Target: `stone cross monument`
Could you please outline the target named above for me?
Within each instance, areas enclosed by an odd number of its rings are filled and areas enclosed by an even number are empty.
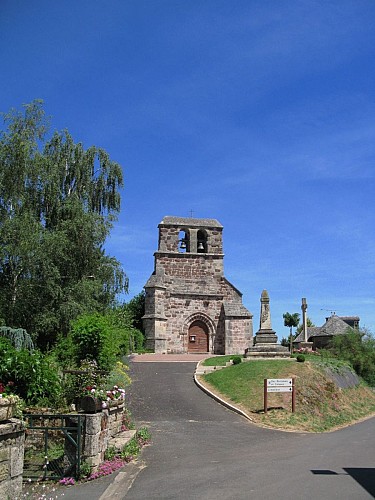
[[[303,341],[306,342],[307,342],[307,313],[306,315],[307,307],[307,303],[306,298],[302,298],[302,303],[301,307],[302,311],[303,327]]]

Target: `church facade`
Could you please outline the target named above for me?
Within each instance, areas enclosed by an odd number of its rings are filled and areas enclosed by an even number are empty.
[[[143,320],[146,336],[146,347],[158,353],[197,353],[234,354],[241,353],[252,344],[253,329],[252,324],[252,314],[242,305],[242,294],[224,277],[222,235],[223,227],[216,219],[183,218],[166,216],[159,225],[159,236],[158,249],[154,256],[154,271],[145,286],[145,313]]]

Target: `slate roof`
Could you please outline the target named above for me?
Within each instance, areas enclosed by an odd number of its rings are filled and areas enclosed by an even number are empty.
[[[350,327],[343,319],[335,315],[333,315],[327,319],[323,326],[319,327],[307,327],[307,339],[318,336],[331,336],[336,335],[345,334]],[[303,330],[296,338],[293,342],[304,342]]]
[[[307,339],[308,339],[319,334],[321,330],[322,327],[307,327]],[[303,342],[304,340],[304,335],[302,330],[293,342]]]
[[[171,216],[165,216],[159,225],[159,227],[165,225],[195,227],[202,228],[200,227],[218,228],[222,229],[223,227],[216,219],[196,218],[181,217]]]
[[[323,336],[322,335],[332,336],[333,335],[338,335],[346,333],[349,328],[350,328],[348,324],[343,320],[339,317],[335,315],[334,315],[329,318],[321,328],[321,332],[317,335]]]
[[[223,305],[224,309],[225,317],[245,317],[252,318],[252,315],[248,310],[242,303],[230,302],[224,302]]]

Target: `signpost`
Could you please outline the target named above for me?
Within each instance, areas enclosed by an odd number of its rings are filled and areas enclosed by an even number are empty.
[[[294,378],[289,379],[264,379],[264,413],[267,413],[268,393],[276,393],[287,392],[292,393],[292,412],[295,412],[295,389]]]

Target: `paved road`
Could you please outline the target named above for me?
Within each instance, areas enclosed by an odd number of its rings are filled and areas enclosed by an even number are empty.
[[[375,497],[375,418],[333,433],[312,435],[282,432],[259,428],[218,404],[200,391],[195,385],[192,378],[194,365],[190,363],[137,363],[132,365],[133,383],[130,404],[134,416],[138,424],[147,424],[152,431],[153,445],[145,449],[142,456],[145,466],[139,473],[127,493],[119,497],[127,500],[156,499],[192,500],[241,499],[267,500],[314,499],[367,500]]]
[[[65,500],[108,500],[143,500],[147,499],[164,500],[243,500],[317,500],[369,500],[375,496],[375,418],[333,433],[312,435],[299,433],[289,433],[259,428],[240,416],[223,407],[203,393],[193,382],[195,364],[186,362],[153,362],[149,358],[146,362],[132,363],[131,368],[133,381],[129,403],[138,427],[144,424],[150,427],[154,444],[144,449],[140,461],[129,464],[118,474],[68,489],[65,493]]]

